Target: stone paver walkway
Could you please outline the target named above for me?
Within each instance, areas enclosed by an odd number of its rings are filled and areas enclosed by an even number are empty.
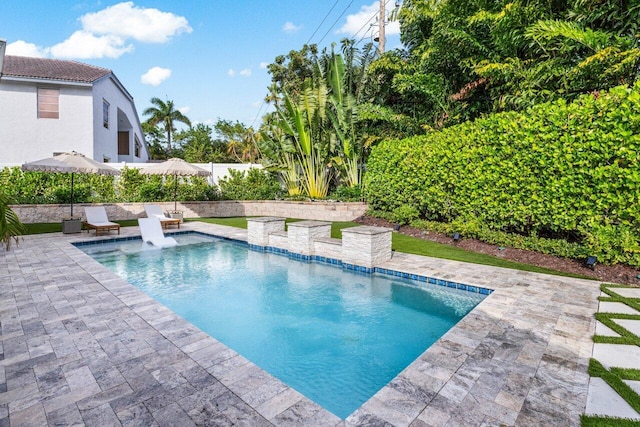
[[[612,297],[622,299],[622,301],[600,301],[598,313],[608,313],[608,318],[617,326],[636,336],[636,341],[640,335],[640,312],[624,302],[624,300],[640,303],[640,288],[635,288],[612,286],[605,286],[607,293],[603,292],[600,296],[608,300]],[[585,413],[590,416],[625,418],[640,421],[640,414],[620,396],[603,378],[597,377],[590,378],[588,397]],[[640,346],[631,344],[595,342],[593,348],[593,358],[603,365],[604,369],[621,368],[640,370]],[[596,335],[616,339],[622,339],[621,334],[597,320]],[[636,394],[640,394],[640,382],[631,380],[622,379]],[[630,315],[636,319],[618,318]]]
[[[496,290],[463,320],[346,420],[339,419],[182,319],[72,246],[69,242],[97,239],[84,233],[80,235],[57,234],[28,236],[8,253],[0,251],[0,426],[36,425],[134,425],[157,426],[220,425],[383,425],[398,426],[493,425],[578,426],[586,405],[589,380],[587,369],[591,353],[599,291],[598,282],[538,274],[397,253],[382,267],[489,288]],[[187,223],[184,228],[245,240],[247,231],[202,223]],[[124,236],[139,234],[136,226],[121,229]]]

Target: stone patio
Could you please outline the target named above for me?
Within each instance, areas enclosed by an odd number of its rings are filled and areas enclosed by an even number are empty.
[[[94,240],[93,234],[64,235],[56,234],[28,236],[9,252],[0,252],[0,426],[76,425],[173,426],[206,425],[383,425],[396,426],[493,425],[578,426],[586,405],[589,380],[587,370],[596,323],[593,315],[598,308],[599,282],[558,277],[398,253],[380,267],[449,280],[496,290],[463,320],[346,420],[341,420],[170,311],[72,246],[71,241]],[[246,241],[246,230],[191,221],[182,227]],[[122,236],[138,234],[138,227],[122,228]]]

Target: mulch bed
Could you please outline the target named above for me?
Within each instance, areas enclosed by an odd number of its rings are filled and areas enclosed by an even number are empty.
[[[640,286],[640,269],[635,268],[624,265],[608,265],[596,264],[593,270],[585,266],[584,261],[578,261],[531,251],[507,247],[501,250],[498,246],[486,243],[475,239],[463,238],[457,243],[453,243],[451,236],[402,225],[398,232],[407,235],[422,239],[459,247],[466,250],[495,256],[500,258],[569,273],[577,274],[605,282]],[[385,220],[365,216],[354,221],[360,224],[392,228],[396,225]]]

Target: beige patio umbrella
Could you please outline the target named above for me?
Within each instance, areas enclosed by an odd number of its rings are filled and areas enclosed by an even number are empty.
[[[100,163],[77,152],[71,150],[71,152],[60,154],[53,157],[23,164],[21,168],[24,171],[38,171],[64,173],[71,173],[71,218],[73,218],[73,211],[74,177],[75,173],[113,175],[119,175],[120,171],[103,163]]]
[[[211,172],[191,164],[179,158],[171,158],[164,162],[156,164],[152,166],[140,169],[140,174],[174,176],[174,180],[175,184],[174,189],[174,211],[177,210],[177,176],[210,176]]]

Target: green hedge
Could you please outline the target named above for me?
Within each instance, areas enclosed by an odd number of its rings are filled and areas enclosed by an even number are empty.
[[[90,174],[74,174],[74,201],[78,203],[146,202],[161,201],[172,201],[174,196],[175,177],[169,176],[141,175],[138,169],[124,167],[119,177]],[[29,204],[70,203],[70,187],[71,179],[70,174],[39,172],[32,171],[24,172],[18,167],[0,169],[0,186],[13,204]],[[178,177],[178,185],[177,198],[182,201],[215,200],[219,198],[217,188],[208,184],[207,179],[202,177]]]
[[[480,234],[490,231],[506,231],[528,236],[562,237],[579,242],[601,262],[640,265],[640,84],[632,88],[618,87],[597,95],[586,95],[569,104],[563,101],[539,105],[523,113],[501,113],[429,134],[406,139],[385,141],[374,148],[367,163],[365,186],[371,210],[399,219],[407,215],[410,222],[418,217],[431,221],[452,223]]]

